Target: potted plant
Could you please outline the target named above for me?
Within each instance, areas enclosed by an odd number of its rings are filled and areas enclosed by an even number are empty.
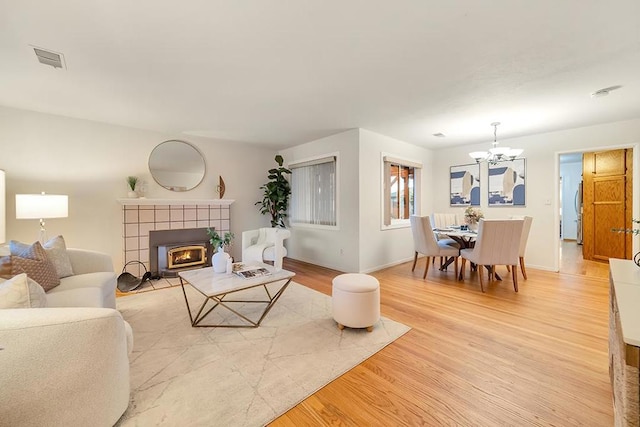
[[[284,161],[282,155],[276,155],[275,160],[279,167],[268,170],[268,178],[271,180],[259,188],[263,190],[263,199],[254,204],[260,206],[260,213],[264,215],[267,214],[271,215],[271,226],[286,228],[284,220],[287,216],[288,203],[291,192],[291,188],[285,174],[291,174],[290,170],[282,166]]]
[[[134,176],[128,176],[127,178],[127,182],[130,188],[130,190],[128,193],[128,197],[133,198],[137,198],[138,196],[135,190],[137,182],[138,182],[138,178]]]
[[[229,246],[234,236],[234,234],[230,232],[224,233],[224,238],[219,235],[215,229],[207,228],[206,231],[210,239],[211,244],[216,251],[212,257],[212,265],[214,272],[218,273],[227,272],[227,265],[230,260],[230,255],[224,251],[224,247]]]

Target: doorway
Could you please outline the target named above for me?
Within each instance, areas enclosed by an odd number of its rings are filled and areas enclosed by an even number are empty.
[[[559,170],[560,174],[559,183],[559,204],[560,226],[558,231],[560,243],[560,272],[576,273],[576,269],[582,271],[583,260],[582,253],[582,186],[583,152],[562,154],[559,157]]]
[[[592,264],[607,265],[610,257],[629,259],[632,251],[632,236],[613,233],[611,228],[624,228],[631,223],[633,204],[633,182],[637,172],[632,172],[637,155],[633,153],[633,147],[620,149],[559,154],[559,220],[560,228],[558,232],[559,272],[576,273],[576,269],[583,271]]]

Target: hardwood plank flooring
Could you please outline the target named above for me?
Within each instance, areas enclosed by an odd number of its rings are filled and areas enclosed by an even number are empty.
[[[455,281],[453,270],[441,272],[436,268],[430,268],[427,279],[421,279],[425,262],[423,257],[413,273],[410,262],[372,273],[381,283],[381,315],[410,325],[412,330],[364,362],[326,386],[274,421],[271,426],[328,425],[384,425],[563,426],[573,425],[608,426],[613,424],[612,398],[608,372],[608,285],[606,264],[590,267],[591,275],[554,273],[527,268],[528,280],[519,279],[519,292],[515,294],[511,280],[504,267],[497,267],[505,280],[489,283],[484,294],[480,290],[477,273],[467,274],[464,282]],[[285,268],[296,272],[295,281],[326,294],[331,295],[331,279],[340,272],[293,260],[285,260]]]

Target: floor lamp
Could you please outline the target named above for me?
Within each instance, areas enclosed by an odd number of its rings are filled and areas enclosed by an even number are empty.
[[[41,194],[16,194],[16,219],[40,219],[40,229],[39,240],[43,245],[46,240],[45,219],[54,218],[64,218],[68,217],[68,195],[51,195],[43,193]]]

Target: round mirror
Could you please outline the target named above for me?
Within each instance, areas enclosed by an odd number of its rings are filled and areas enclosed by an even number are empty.
[[[187,191],[192,189],[199,185],[203,180],[205,172],[205,162],[203,156],[195,147],[188,143],[177,140],[170,140],[162,143],[155,147],[149,158],[149,170],[155,181],[164,188],[174,191]]]

